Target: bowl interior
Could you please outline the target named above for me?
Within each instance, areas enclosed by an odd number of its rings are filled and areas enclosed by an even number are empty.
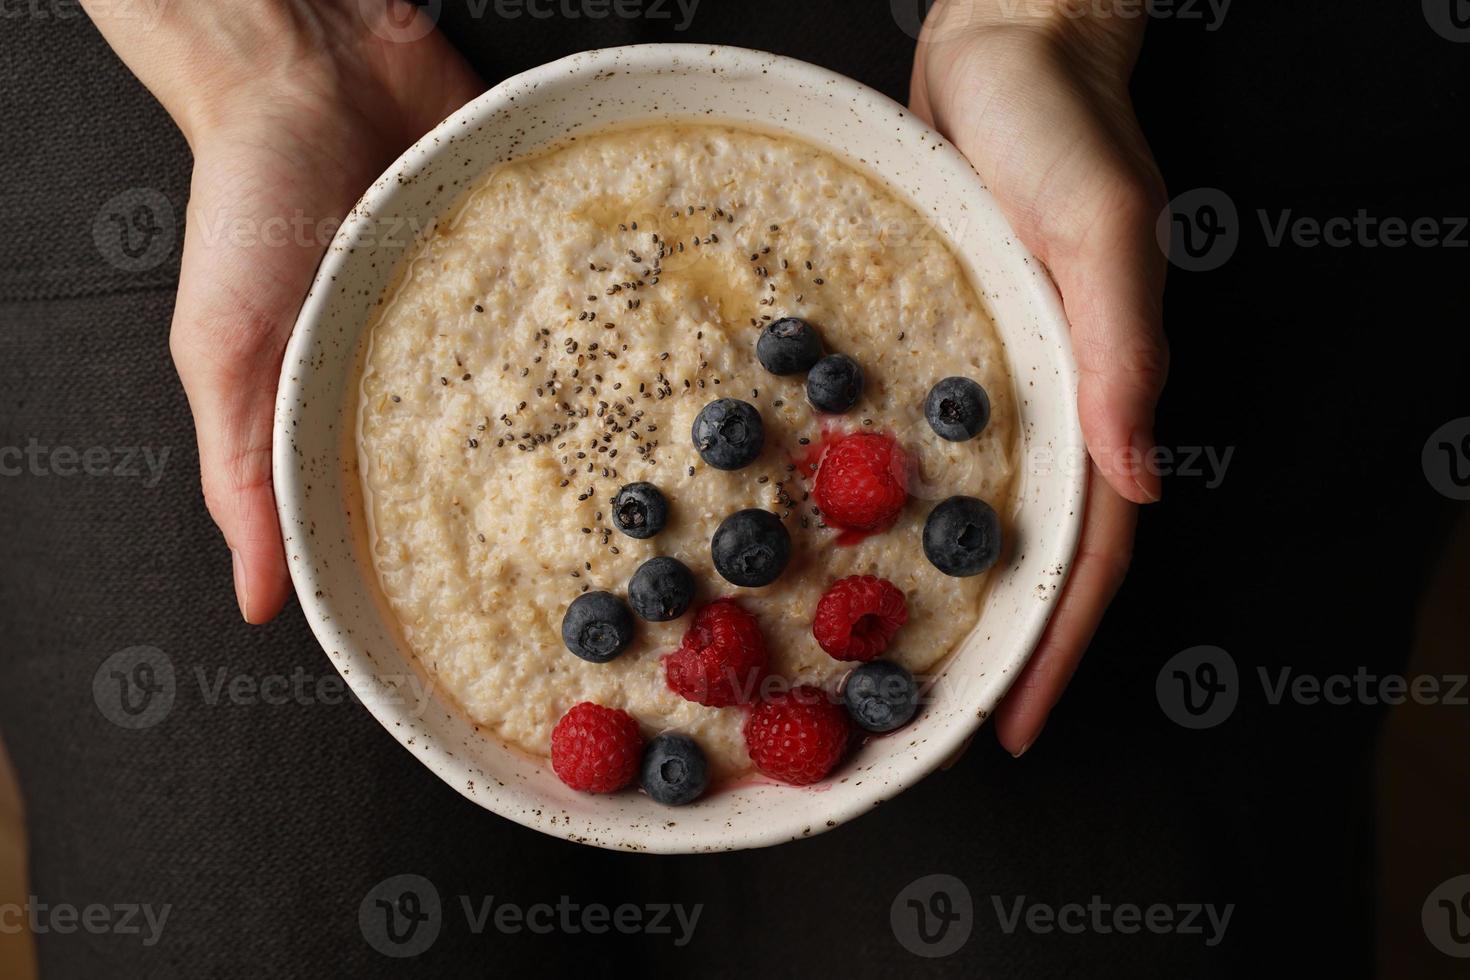
[[[1020,246],[978,177],[957,151],[895,102],[844,77],[803,63],[755,51],[695,45],[651,45],[587,52],[515,77],[490,90],[426,136],[372,186],[342,226],[324,259],[287,349],[277,407],[274,455],[276,492],[293,580],[313,631],[356,694],[397,740],[461,794],[518,823],[579,842],[630,850],[686,852],[761,846],[820,833],[887,799],[946,760],[981,723],[1029,655],[1065,580],[1081,521],[1085,458],[1076,416],[1076,377],[1059,302],[1045,270]],[[786,133],[834,152],[880,180],[926,215],[947,236],[976,283],[1007,347],[1019,410],[1018,479],[1007,562],[994,573],[979,625],[940,669],[931,701],[912,724],[892,736],[871,740],[829,782],[803,790],[752,778],[688,806],[672,811],[635,792],[593,797],[567,790],[546,765],[481,732],[419,675],[397,638],[363,547],[356,495],[353,411],[361,340],[398,262],[423,230],[489,167],[610,125],[660,122],[672,119],[735,124]]]

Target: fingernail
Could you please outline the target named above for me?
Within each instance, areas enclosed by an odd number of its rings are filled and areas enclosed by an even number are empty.
[[[1133,474],[1135,484],[1143,495],[1151,502],[1160,501],[1162,488],[1160,475],[1152,470],[1153,460],[1156,444],[1150,431],[1140,430],[1134,433],[1131,443],[1133,452],[1139,463]]]
[[[237,601],[242,616],[248,623],[249,619],[249,596],[244,564],[241,556],[238,551],[230,548],[233,577]]]
[[[1017,751],[1013,753],[1013,758],[1018,759],[1025,755],[1036,742],[1044,730],[1046,722],[1044,721],[1042,727]]]

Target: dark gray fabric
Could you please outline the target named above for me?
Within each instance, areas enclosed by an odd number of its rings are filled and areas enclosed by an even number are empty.
[[[1192,734],[1170,724],[1154,700],[1154,676],[1172,653],[1202,642],[1227,647],[1248,677],[1262,664],[1325,671],[1401,664],[1415,595],[1451,509],[1419,472],[1419,449],[1430,430],[1467,410],[1464,251],[1271,248],[1250,223],[1236,259],[1212,275],[1175,274],[1168,306],[1176,362],[1158,433],[1164,445],[1236,447],[1231,470],[1218,489],[1180,475],[1141,524],[1136,567],[1068,695],[1032,754],[1013,762],[983,733],[961,763],[862,819],[812,841],[757,853],[685,859],[611,854],[548,839],[479,810],[425,771],[354,704],[210,704],[218,678],[334,677],[294,603],[268,628],[247,628],[236,617],[226,552],[201,503],[190,419],[166,350],[177,249],[140,272],[117,268],[119,239],[93,234],[115,195],[151,188],[181,217],[188,189],[189,153],[167,118],[72,7],[7,19],[1,26],[0,447],[105,447],[113,469],[128,446],[169,452],[160,478],[21,474],[0,477],[0,723],[29,804],[32,890],[43,903],[147,903],[172,909],[155,946],[134,935],[38,935],[46,977],[546,975],[627,969],[732,976],[1234,977],[1262,964],[1348,977],[1367,973],[1372,857],[1368,759],[1378,711],[1273,707],[1250,685],[1227,725]],[[1415,4],[1307,15],[1281,4],[1238,9],[1217,33],[1180,20],[1155,23],[1137,84],[1141,112],[1174,188],[1226,186],[1250,222],[1257,207],[1318,214],[1450,215],[1469,199],[1462,162],[1444,149],[1467,115],[1465,51],[1428,34]],[[574,50],[644,39],[727,41],[799,55],[903,96],[913,47],[882,3],[704,1],[689,33],[629,22],[476,18],[451,3],[441,22],[490,80]],[[1094,894],[1111,903],[1236,903],[1225,942],[1209,948],[1200,936],[1006,933],[992,901],[1089,902]],[[472,934],[459,895],[516,903],[702,903],[702,917],[685,947],[662,935]],[[388,960],[363,940],[357,909],[372,885],[400,872],[426,876],[445,901],[439,940],[415,961]],[[959,876],[974,898],[974,932],[959,953],[932,961],[908,953],[890,928],[890,905],[909,882],[934,872]],[[109,721],[93,698],[93,677],[111,654],[140,644],[164,651],[178,672],[178,698],[163,723],[132,732]]]

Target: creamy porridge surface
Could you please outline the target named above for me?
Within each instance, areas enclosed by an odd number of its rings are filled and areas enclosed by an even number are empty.
[[[670,623],[639,622],[634,645],[612,664],[584,663],[564,648],[559,627],[568,603],[589,588],[626,596],[628,579],[643,560],[664,553],[686,562],[699,581],[698,603],[733,594],[756,616],[771,648],[773,674],[833,688],[850,666],[824,654],[810,631],[817,599],[833,580],[858,573],[886,577],[906,593],[910,617],[885,655],[920,673],[940,660],[975,626],[986,576],[950,579],[928,563],[920,546],[922,523],[934,501],[962,492],[1004,507],[1013,472],[1015,404],[1001,343],[972,285],[939,234],[907,204],[839,159],[798,141],[721,127],[670,125],[585,137],[554,152],[493,169],[415,251],[372,329],[360,395],[358,448],[379,579],[410,647],[428,673],[484,729],[533,753],[548,753],[550,732],[563,711],[583,699],[628,710],[650,735],[673,728],[697,738],[722,776],[748,768],[739,708],[709,708],[685,701],[666,687],[660,657],[676,648],[694,613]],[[824,430],[891,432],[918,464],[912,497],[893,529],[844,547],[815,514],[798,461],[820,443]],[[806,402],[802,376],[775,377],[753,355],[760,324],[789,314],[816,324],[828,349],[855,357],[866,373],[865,395],[849,414],[822,418]],[[759,590],[731,587],[711,567],[709,541],[722,518],[745,507],[764,507],[782,516],[792,536],[793,560],[776,584]],[[756,405],[766,425],[766,448],[755,464],[730,473],[707,466],[691,445],[690,426],[700,407],[723,395]],[[992,419],[982,436],[962,444],[940,441],[924,420],[922,401],[933,382],[956,373],[978,380],[992,396]],[[648,541],[625,537],[611,524],[609,502],[620,486],[637,480],[655,483],[671,503],[668,527]]]

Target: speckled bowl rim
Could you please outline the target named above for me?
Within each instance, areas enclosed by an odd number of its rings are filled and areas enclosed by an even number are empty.
[[[503,81],[463,107],[414,144],[369,188],[338,230],[321,263],[286,348],[276,406],[273,447],[273,481],[291,576],[308,624],[348,684],[395,739],[462,796],[524,826],[573,841],[613,849],[658,853],[698,853],[766,846],[822,833],[888,800],[931,773],[965,745],[1015,679],[1040,638],[1065,581],[1079,537],[1086,490],[1086,456],[1076,412],[1077,373],[1061,303],[1049,274],[1010,233],[996,249],[1010,251],[1009,264],[1025,269],[1014,286],[1034,309],[1036,329],[1050,348],[1064,398],[1063,431],[1049,433],[1049,447],[1061,473],[1046,478],[1062,481],[1066,516],[1045,542],[1047,581],[1036,585],[1037,599],[1010,634],[1010,659],[966,690],[967,706],[948,724],[919,741],[911,763],[894,775],[849,783],[840,773],[814,788],[778,787],[788,793],[824,792],[832,802],[824,820],[792,819],[785,806],[776,806],[737,833],[715,829],[691,838],[679,810],[662,810],[681,828],[674,832],[659,821],[617,810],[623,820],[601,827],[575,824],[561,800],[527,800],[518,785],[491,785],[467,754],[429,737],[422,724],[369,697],[381,691],[379,666],[352,622],[363,611],[346,609],[330,589],[331,567],[316,536],[308,490],[313,477],[294,440],[295,429],[324,406],[312,396],[329,327],[323,318],[337,280],[372,251],[361,246],[360,234],[400,182],[409,181],[454,144],[455,137],[509,109],[533,103],[539,89],[557,81],[609,71],[660,74],[698,70],[775,74],[891,118],[896,137],[927,144],[947,173],[967,172],[969,203],[988,222],[1000,214],[982,181],[955,147],[893,100],[847,77],[801,61],[754,50],[715,45],[648,44],[588,51],[549,63]],[[1020,467],[1027,467],[1031,420],[1018,404]],[[798,136],[852,161],[851,151],[802,133]],[[715,116],[706,121],[752,126],[752,120]],[[357,339],[333,355],[356,358]],[[957,241],[954,248],[969,271],[972,261]],[[357,571],[374,579],[368,587],[376,592],[375,572],[368,566]],[[943,675],[956,653],[939,668]],[[846,786],[834,793],[834,779]]]

